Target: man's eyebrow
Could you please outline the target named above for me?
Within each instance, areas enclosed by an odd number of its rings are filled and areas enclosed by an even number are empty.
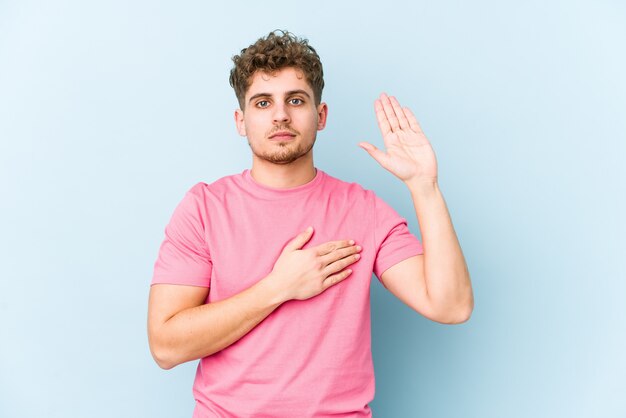
[[[300,94],[304,95],[308,98],[310,98],[310,96],[306,91],[301,89],[296,89],[298,90],[292,90],[287,92],[287,96],[291,96],[296,94]]]
[[[305,90],[299,89],[295,89],[297,90],[291,90],[287,92],[286,91],[286,96],[291,96],[297,94],[301,94],[307,97],[308,98],[310,98],[310,96]],[[270,97],[273,95],[270,93],[261,92],[261,93],[254,94],[254,95],[250,97],[249,102],[248,100],[249,103],[256,99],[263,97]]]
[[[263,97],[269,97],[272,95],[269,93],[258,93],[250,97],[249,102],[249,103],[258,98]]]

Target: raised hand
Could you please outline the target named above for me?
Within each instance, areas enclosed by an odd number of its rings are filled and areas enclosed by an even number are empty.
[[[368,142],[360,142],[359,146],[367,151],[379,164],[404,182],[421,181],[437,181],[437,164],[435,154],[429,141],[426,137],[412,112],[406,107],[402,108],[394,96],[390,97],[383,93],[375,102],[375,110],[378,123],[386,149],[384,152]]]

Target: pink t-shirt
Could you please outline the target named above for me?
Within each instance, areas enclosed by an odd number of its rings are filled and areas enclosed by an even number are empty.
[[[375,384],[371,348],[370,303],[369,297],[372,272],[379,278],[385,270],[404,259],[423,253],[422,245],[408,229],[405,219],[372,192],[354,183],[344,182],[317,169],[315,178],[305,185],[287,189],[277,189],[258,184],[247,169],[236,175],[226,176],[211,184],[199,183],[190,189],[175,210],[169,223],[154,267],[153,284],[161,283],[210,287],[207,303],[223,300],[245,290],[270,273],[284,246],[309,225],[315,228],[312,238],[303,248],[309,248],[331,240],[353,239],[363,247],[360,260],[349,267],[354,271],[347,279],[310,299],[286,301],[241,339],[224,349],[200,360],[193,389],[196,405],[193,417],[372,417],[368,403],[374,399]]]

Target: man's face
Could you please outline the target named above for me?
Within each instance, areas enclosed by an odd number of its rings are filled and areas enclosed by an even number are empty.
[[[235,118],[239,134],[248,138],[248,142],[255,157],[276,164],[289,164],[310,153],[315,142],[317,132],[325,127],[327,112],[327,106],[323,103],[316,106],[313,92],[301,71],[290,66],[271,74],[256,72],[252,77],[252,81],[245,96],[245,110],[236,110]]]

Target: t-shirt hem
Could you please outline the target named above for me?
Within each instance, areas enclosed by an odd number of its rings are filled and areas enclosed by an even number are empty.
[[[153,279],[150,285],[159,284],[179,285],[184,286],[189,286],[202,287],[209,288],[210,286],[208,283],[204,282],[186,282],[182,283],[178,280],[165,278],[157,278]]]
[[[382,268],[379,269],[374,273],[378,279],[382,282],[381,276],[390,268],[399,263],[413,256],[419,255],[423,255],[423,248],[408,248],[402,251],[398,251],[388,258]]]

